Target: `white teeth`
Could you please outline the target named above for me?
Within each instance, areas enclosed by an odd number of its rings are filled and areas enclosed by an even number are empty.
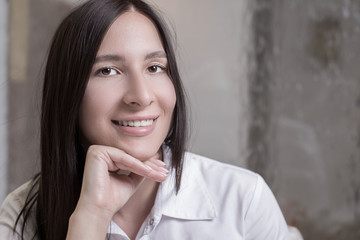
[[[150,126],[152,125],[154,120],[152,119],[148,120],[134,121],[118,121],[119,125],[123,126],[138,127],[145,127]]]

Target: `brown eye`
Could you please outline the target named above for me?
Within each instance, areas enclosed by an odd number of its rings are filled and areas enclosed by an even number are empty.
[[[98,75],[103,76],[111,76],[117,74],[117,70],[113,69],[115,68],[108,67],[104,67],[106,68],[103,68],[98,71]]]
[[[154,65],[152,66],[151,66],[148,68],[149,72],[153,73],[157,72],[157,71],[159,67],[155,65]]]
[[[105,68],[101,70],[101,74],[106,75],[110,75],[112,70],[111,68]]]
[[[153,65],[149,67],[148,68],[147,70],[151,73],[160,73],[165,71],[166,69],[166,68],[160,65],[155,65],[157,64]]]

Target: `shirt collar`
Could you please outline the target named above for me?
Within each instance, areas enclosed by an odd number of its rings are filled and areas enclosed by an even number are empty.
[[[217,212],[206,185],[205,180],[201,177],[200,172],[197,168],[196,164],[193,164],[193,161],[187,161],[189,153],[185,153],[181,185],[178,193],[176,195],[175,184],[175,170],[171,169],[167,179],[160,185],[153,209],[154,213],[152,214],[161,214],[169,217],[190,220],[209,220],[214,218],[217,216]],[[171,159],[172,155],[169,147],[163,145],[163,158],[169,170],[171,167]]]

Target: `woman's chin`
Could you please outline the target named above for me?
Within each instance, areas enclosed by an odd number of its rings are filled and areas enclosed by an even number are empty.
[[[162,148],[155,149],[151,149],[137,148],[138,149],[131,148],[133,149],[124,149],[125,152],[131,156],[143,162],[144,162],[150,159],[161,159],[161,153],[160,149]]]
[[[138,153],[133,153],[135,154],[128,154],[130,155],[138,160],[142,162],[145,162],[151,159],[161,159],[159,158],[160,156],[155,153],[155,154]]]

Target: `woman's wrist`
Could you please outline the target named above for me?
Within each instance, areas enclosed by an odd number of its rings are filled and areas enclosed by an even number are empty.
[[[87,240],[96,239],[105,239],[108,227],[112,218],[113,214],[108,211],[89,204],[85,205],[79,203],[75,210],[71,216],[69,220],[68,232],[66,240],[79,239],[89,239]]]

